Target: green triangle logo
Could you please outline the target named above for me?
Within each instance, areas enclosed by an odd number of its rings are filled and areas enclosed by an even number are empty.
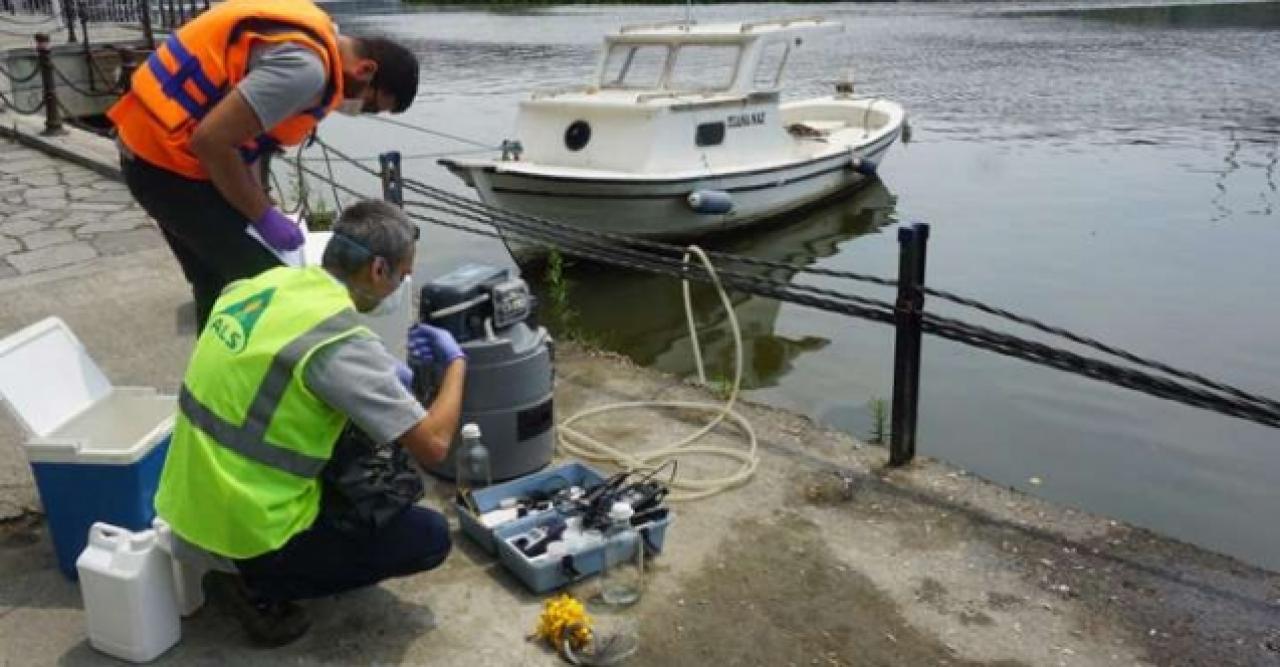
[[[250,336],[256,324],[270,303],[275,291],[272,287],[232,304],[215,314],[209,323],[207,330],[226,346],[233,353],[239,353],[246,347]]]

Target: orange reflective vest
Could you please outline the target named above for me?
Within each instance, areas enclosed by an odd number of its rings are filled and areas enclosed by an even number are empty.
[[[193,179],[208,180],[207,172],[190,149],[190,140],[199,121],[245,77],[252,48],[258,44],[292,42],[308,47],[319,55],[329,73],[320,104],[287,119],[239,148],[245,163],[255,162],[260,155],[279,146],[297,145],[307,138],[320,120],[342,101],[343,78],[336,29],[331,18],[310,0],[226,0],[195,19],[167,38],[133,75],[129,91],[106,114],[116,125],[122,143],[135,155],[152,164]]]

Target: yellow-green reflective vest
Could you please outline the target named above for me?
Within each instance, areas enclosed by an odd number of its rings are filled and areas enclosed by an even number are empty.
[[[293,268],[280,267],[229,285],[214,305],[211,318],[199,338],[179,395],[179,412],[156,498],[156,510],[183,539],[211,552],[230,558],[249,558],[276,549],[313,523],[320,509],[320,474],[347,419],[309,391],[303,381],[306,366],[316,349],[356,334],[374,335],[361,325],[346,289],[319,267]]]

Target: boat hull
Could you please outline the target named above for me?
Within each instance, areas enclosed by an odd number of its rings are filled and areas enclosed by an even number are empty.
[[[765,169],[683,179],[639,179],[615,180],[536,175],[504,170],[490,166],[445,165],[475,188],[480,199],[486,204],[505,210],[588,229],[655,239],[690,239],[729,231],[771,219],[856,188],[868,178],[867,169],[853,169],[854,152],[841,152],[827,156]],[[688,204],[689,193],[704,190],[727,192],[733,202],[731,211],[721,214],[699,214]],[[858,152],[861,162],[877,166],[898,135],[894,131]]]

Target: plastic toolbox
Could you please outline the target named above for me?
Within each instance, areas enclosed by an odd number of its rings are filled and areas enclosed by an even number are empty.
[[[602,542],[573,554],[569,554],[558,558],[544,554],[536,558],[530,559],[509,541],[536,526],[554,520],[550,513],[543,513],[532,520],[519,525],[505,524],[497,529],[494,534],[500,562],[534,593],[545,593],[571,584],[598,573],[603,569],[606,544]],[[662,552],[666,530],[672,520],[672,516],[669,512],[662,518],[637,526],[645,553],[645,561]]]
[[[472,497],[478,512],[482,514],[495,510],[505,498],[527,496],[532,493],[541,492],[551,493],[573,486],[590,486],[603,482],[604,476],[583,463],[573,462],[550,468],[503,483],[472,491]],[[494,538],[495,529],[484,526],[479,517],[455,499],[455,505],[463,532],[493,556],[497,554]],[[502,528],[515,528],[534,525],[540,516],[550,516],[554,514],[554,509],[539,513],[533,513],[503,525]]]
[[[603,542],[557,559],[546,555],[530,559],[508,541],[536,527],[562,518],[554,509],[533,513],[492,528],[484,526],[477,515],[455,500],[462,531],[490,554],[497,555],[502,563],[533,592],[541,593],[553,590],[598,573],[603,569],[605,546]],[[550,494],[571,486],[589,487],[604,482],[604,476],[589,466],[579,462],[571,462],[543,470],[508,482],[473,491],[472,498],[480,515],[498,508],[503,499],[539,493]],[[637,526],[646,549],[646,558],[660,553],[664,544],[666,530],[673,517],[668,511],[664,517]]]

